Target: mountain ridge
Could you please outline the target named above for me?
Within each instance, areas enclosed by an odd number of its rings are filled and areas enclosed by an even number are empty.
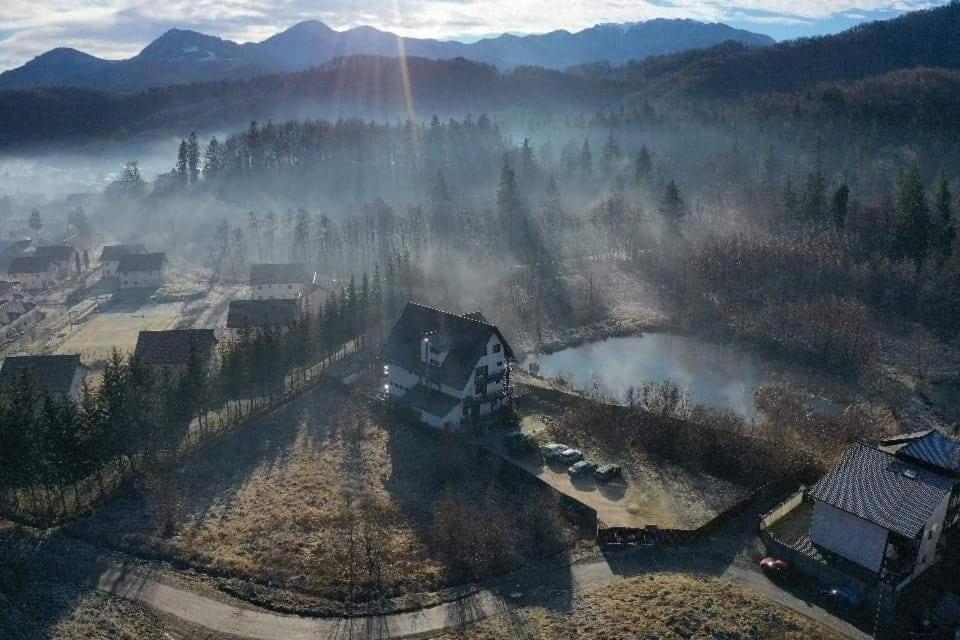
[[[717,23],[660,19],[617,26],[617,34],[611,34],[611,25],[598,25],[573,33],[563,30],[519,36],[507,34],[466,43],[450,40],[407,38],[364,25],[338,32],[319,20],[305,20],[261,41],[242,44],[188,29],[169,29],[129,59],[107,60],[73,49],[78,54],[72,57],[61,55],[53,65],[49,56],[60,48],[41,54],[22,66],[0,73],[0,89],[70,86],[107,91],[131,92],[173,84],[248,78],[263,74],[294,72],[309,69],[339,57],[355,55],[397,56],[401,51],[410,56],[438,59],[462,57],[507,69],[525,65],[555,69],[602,60],[616,63],[713,45],[732,40],[748,46],[767,46],[775,42],[769,37]]]

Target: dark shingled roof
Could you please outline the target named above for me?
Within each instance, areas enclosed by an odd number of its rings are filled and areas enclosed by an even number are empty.
[[[53,258],[46,256],[39,257],[37,256],[18,256],[11,259],[7,272],[10,274],[27,273],[31,274],[47,272],[53,263]]]
[[[199,356],[203,359],[209,359],[212,355],[216,340],[213,329],[183,329],[181,330],[155,331],[140,331],[135,351],[135,356],[145,363],[151,365],[166,365],[171,366],[184,365],[188,363],[192,349],[197,349]]]
[[[37,257],[44,257],[48,256],[57,262],[63,262],[74,259],[75,252],[75,248],[69,245],[54,245],[52,246],[40,246],[36,247],[33,255]]]
[[[944,470],[953,474],[960,474],[960,443],[944,435],[938,431],[931,431],[911,441],[898,451],[898,456],[911,459],[924,464]]]
[[[109,261],[116,261],[122,256],[127,255],[146,254],[147,252],[144,244],[121,244],[119,245],[112,245],[104,246],[99,259],[100,262]]]
[[[161,270],[166,260],[164,253],[147,253],[143,254],[127,254],[119,257],[117,269],[118,273],[145,272],[152,272]]]
[[[417,409],[421,410],[440,418],[444,417],[460,402],[457,398],[427,387],[421,384],[417,384],[403,396],[403,401],[411,407]]]
[[[306,283],[308,280],[308,274],[305,265],[301,263],[278,263],[276,264],[255,264],[251,266],[250,277],[250,285]]]
[[[483,354],[491,335],[496,334],[502,343],[506,357],[513,358],[512,349],[496,326],[477,319],[477,315],[461,316],[427,307],[410,301],[403,310],[381,352],[381,359],[386,363],[400,366],[410,371],[416,371],[425,366],[420,359],[421,342],[428,334],[432,334],[439,340],[447,343],[449,352],[440,367],[429,367],[430,376],[439,382],[461,390],[469,379],[478,360]]]
[[[69,393],[76,371],[81,364],[79,355],[36,355],[32,356],[11,356],[6,358],[0,371],[0,385],[15,384],[26,371],[30,376],[44,386],[49,393],[65,395]]]
[[[847,448],[833,468],[809,490],[809,496],[911,539],[919,534],[933,513],[951,491],[953,483],[949,480],[931,472],[902,462],[892,455],[858,442]]]
[[[232,300],[229,305],[227,320],[227,328],[238,329],[249,327],[255,327],[259,328],[290,325],[298,319],[298,308],[297,301],[292,299],[277,299],[273,300]]]

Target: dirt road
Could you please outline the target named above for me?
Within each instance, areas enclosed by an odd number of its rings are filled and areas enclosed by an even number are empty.
[[[617,580],[652,571],[661,572],[700,573],[719,577],[756,592],[784,606],[813,619],[849,638],[863,640],[871,637],[819,607],[803,601],[784,591],[754,570],[735,564],[714,563],[694,549],[661,551],[638,550],[614,555],[607,559],[572,566],[523,578],[521,582],[505,584],[456,601],[406,613],[350,618],[311,618],[280,614],[227,603],[188,590],[163,583],[143,568],[128,568],[115,563],[105,568],[97,585],[99,589],[142,604],[158,612],[213,631],[262,640],[314,640],[318,638],[356,639],[425,637],[503,613],[516,606],[540,603],[547,593],[554,593],[556,585],[563,585],[573,593],[581,593]],[[505,594],[513,591],[522,594],[517,603]]]

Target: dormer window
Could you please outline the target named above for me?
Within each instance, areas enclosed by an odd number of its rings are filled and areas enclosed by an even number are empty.
[[[497,343],[493,345],[493,352],[494,354],[502,352],[501,351],[501,343]]]

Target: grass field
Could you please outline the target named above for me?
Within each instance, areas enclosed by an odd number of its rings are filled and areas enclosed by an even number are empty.
[[[650,574],[611,584],[577,598],[571,606],[553,610],[546,608],[524,608],[497,616],[462,630],[437,636],[438,640],[631,640],[637,639],[678,640],[736,639],[831,640],[841,638],[817,623],[749,591],[720,580],[681,575]]]
[[[285,410],[246,426],[188,460],[177,473],[120,497],[77,527],[101,540],[188,560],[197,567],[337,602],[397,596],[430,591],[511,570],[529,561],[566,554],[580,540],[561,516],[555,497],[536,487],[510,465],[413,426],[386,425],[360,405],[348,402],[341,388],[325,388],[290,404]]]
[[[164,330],[176,327],[182,303],[166,303],[144,305],[136,308],[112,307],[94,316],[58,346],[56,352],[62,354],[80,353],[86,363],[106,359],[114,348],[123,352],[130,352],[134,349],[139,332],[143,330]]]

